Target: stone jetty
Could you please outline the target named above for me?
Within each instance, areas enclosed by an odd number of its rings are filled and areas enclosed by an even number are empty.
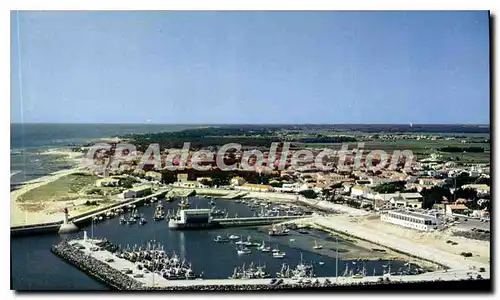
[[[154,272],[146,272],[144,268],[140,268],[137,264],[115,255],[117,247],[104,239],[98,240],[89,240],[84,233],[84,238],[63,241],[53,246],[50,250],[59,257],[114,289],[121,290],[162,291],[266,291],[270,290],[331,289],[354,289],[361,288],[365,289],[378,288],[387,284],[404,286],[404,288],[411,288],[412,283],[431,285],[437,282],[456,282],[458,288],[468,285],[461,284],[462,281],[475,280],[481,286],[491,285],[489,278],[489,272],[474,270],[444,270],[417,275],[385,276],[366,276],[362,278],[344,277],[305,278],[297,279],[288,278],[278,279],[195,279],[169,280]]]

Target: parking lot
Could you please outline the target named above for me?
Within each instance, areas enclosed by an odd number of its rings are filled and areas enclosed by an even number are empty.
[[[490,230],[490,222],[482,222],[478,219],[459,217],[458,224],[455,225],[455,228],[468,231],[474,228],[485,230]],[[467,219],[467,221],[464,220]]]

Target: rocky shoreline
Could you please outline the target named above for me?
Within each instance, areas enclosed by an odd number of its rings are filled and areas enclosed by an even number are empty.
[[[114,289],[119,290],[139,290],[143,289],[142,285],[136,280],[100,261],[84,253],[84,252],[68,243],[69,239],[51,247],[51,252],[72,265]]]

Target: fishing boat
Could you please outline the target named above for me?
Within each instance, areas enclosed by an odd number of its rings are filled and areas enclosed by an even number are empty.
[[[216,204],[212,199],[210,202],[210,205],[215,206]]]
[[[255,246],[255,244],[251,242],[251,238],[249,235],[247,238],[247,241],[243,242],[242,244],[247,247]]]
[[[147,222],[147,220],[143,217],[142,216],[140,220],[139,221],[140,226],[141,225],[145,225]]]
[[[318,245],[316,239],[315,241],[315,246],[314,244],[313,249],[317,249],[315,250],[319,249],[322,249],[324,247],[322,245]]]
[[[282,229],[275,226],[273,226],[273,227],[268,233],[269,236],[283,236],[288,235],[288,232],[284,232],[286,231]]]
[[[299,264],[293,269],[290,269],[290,266],[283,264],[281,269],[279,273],[278,271],[276,274],[278,278],[289,278],[298,279],[309,278],[314,277],[313,268],[313,266],[309,264],[304,264],[303,261],[302,256],[302,252],[301,255],[301,260]]]
[[[222,217],[228,214],[229,213],[225,210],[220,209],[216,209],[215,207],[213,208],[212,208],[210,213],[212,217]]]
[[[241,248],[237,248],[237,251],[238,255],[250,254],[251,252],[251,250],[245,247],[239,247]]]
[[[259,266],[255,267],[254,266],[253,261],[248,268],[245,268],[245,263],[241,268],[235,267],[237,268],[234,268],[232,276],[229,277],[229,279],[258,279],[267,278],[271,277],[270,274],[265,271],[266,267],[265,265],[261,267],[259,262]]]
[[[127,221],[128,224],[135,224],[137,221],[132,215]]]
[[[134,210],[134,212],[132,216],[133,218],[137,220],[138,219],[140,219],[140,217],[137,211],[138,210]]]
[[[183,208],[189,208],[190,206],[189,201],[188,203],[188,198],[186,198],[182,200],[181,201],[179,204],[180,207]]]
[[[271,248],[267,246],[265,246],[265,242],[263,240],[262,243],[259,247],[258,245],[257,251],[258,250],[262,252],[270,252],[271,250]]]
[[[229,239],[225,238],[222,238],[219,234],[214,240],[215,242],[220,243],[224,243],[229,242]]]
[[[355,273],[357,274],[352,275],[352,279],[353,278],[359,279],[362,278],[366,276],[366,271],[364,261],[363,263],[363,267],[361,271],[362,272]]]
[[[122,224],[128,223],[127,222],[127,221],[125,217],[123,216],[121,217],[120,218],[119,223]]]
[[[231,240],[236,240],[240,238],[239,236],[235,235],[230,235],[229,238]]]

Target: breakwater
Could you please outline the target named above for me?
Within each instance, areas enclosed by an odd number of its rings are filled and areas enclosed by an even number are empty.
[[[373,287],[378,288],[382,285],[390,284],[400,285],[411,288],[411,284],[420,283],[428,284],[446,282],[450,283],[473,280],[485,289],[490,285],[489,274],[468,270],[458,270],[412,275],[350,277],[303,277],[299,278],[263,279],[167,279],[159,273],[155,276],[155,272],[147,272],[137,264],[114,255],[117,247],[105,241],[89,240],[85,238],[65,241],[51,247],[52,252],[66,261],[93,277],[117,290],[166,291],[251,291],[284,290],[319,289],[343,289],[358,288],[369,289]]]
[[[130,277],[116,269],[113,268],[107,264],[96,259],[80,250],[74,245],[69,244],[67,240],[51,247],[51,252],[67,262],[100,281],[113,288],[119,290],[138,290],[142,289],[142,284],[136,280]]]
[[[236,292],[245,291],[249,292],[290,291],[302,291],[306,292],[310,290],[327,291],[341,291],[394,290],[394,289],[407,291],[418,290],[420,291],[438,289],[444,290],[485,291],[491,290],[491,280],[487,279],[483,279],[475,280],[473,285],[467,284],[471,281],[467,279],[459,279],[455,281],[448,281],[438,280],[423,282],[400,281],[382,280],[375,282],[354,282],[346,284],[338,284],[334,282],[289,283],[273,284],[238,284],[216,285],[211,284],[190,286],[149,287],[142,289],[145,291],[190,291],[194,292],[198,291],[203,292]]]

